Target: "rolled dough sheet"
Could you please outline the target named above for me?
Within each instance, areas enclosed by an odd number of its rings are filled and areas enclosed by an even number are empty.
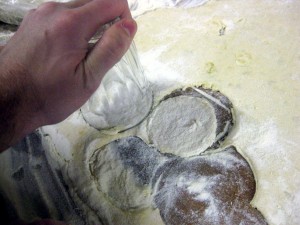
[[[252,204],[262,212],[270,224],[300,224],[300,156],[299,152],[300,120],[299,112],[300,108],[300,29],[299,25],[300,15],[300,1],[285,1],[281,0],[271,1],[252,0],[246,1],[225,0],[227,1],[211,1],[201,7],[190,9],[169,9],[157,10],[137,18],[139,29],[135,39],[146,74],[153,83],[158,94],[163,90],[184,84],[203,83],[224,93],[232,102],[236,112],[236,125],[225,144],[235,145],[240,153],[250,162],[257,181],[257,192]]]
[[[257,184],[257,191],[252,204],[259,209],[270,224],[283,225],[288,224],[295,225],[300,223],[300,156],[299,152],[300,118],[299,114],[300,108],[299,102],[300,96],[300,29],[299,25],[300,15],[300,1],[294,0],[243,0],[239,1],[231,0],[212,0],[199,7],[188,9],[161,9],[141,15],[137,19],[139,29],[135,39],[141,60],[147,77],[152,82],[156,104],[166,94],[183,85],[191,86],[204,84],[210,88],[219,90],[231,100],[235,109],[236,123],[231,133],[227,138],[224,145],[234,145],[237,149],[250,163],[255,175]],[[142,131],[145,123],[139,127],[114,136],[99,133],[86,125],[77,112],[61,124],[44,128],[45,132],[50,134],[53,141],[53,148],[49,153],[55,162],[61,165],[60,169],[64,170],[69,163],[69,170],[78,176],[83,172],[76,167],[77,163],[82,162],[84,146],[96,139],[95,144],[90,150],[98,148],[117,138],[132,135],[144,137]],[[145,224],[153,224],[153,219],[160,220],[156,211],[143,213],[138,219]],[[155,224],[163,224],[159,221]]]

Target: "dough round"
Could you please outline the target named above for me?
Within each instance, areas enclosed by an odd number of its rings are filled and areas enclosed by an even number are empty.
[[[204,151],[214,143],[216,137],[217,121],[213,107],[206,99],[202,98],[187,96],[178,96],[173,98],[169,98],[161,102],[157,108],[154,111],[149,121],[148,128],[150,141],[163,153],[170,153],[181,156],[189,156],[198,154]]]
[[[120,139],[113,142],[96,151],[90,159],[90,170],[94,180],[97,184],[97,189],[106,195],[112,204],[123,210],[142,209],[151,205],[151,192],[152,194],[150,183],[153,172],[164,158],[157,150],[146,145],[140,138],[134,137],[130,137],[128,138]]]

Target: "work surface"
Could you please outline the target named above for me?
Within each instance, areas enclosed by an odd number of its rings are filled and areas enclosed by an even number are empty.
[[[235,146],[238,152],[248,161],[254,174],[256,182],[256,194],[251,204],[259,210],[270,224],[288,224],[295,225],[300,223],[299,210],[300,212],[300,143],[299,138],[300,112],[300,43],[300,31],[299,22],[300,1],[275,1],[259,0],[241,1],[227,0],[225,1],[209,1],[204,5],[189,9],[177,8],[156,10],[137,17],[139,29],[135,40],[145,74],[151,84],[154,95],[154,107],[158,104],[161,98],[175,89],[187,86],[203,85],[207,88],[220,91],[230,99],[234,107],[235,124],[231,132],[222,145],[224,147],[231,145]],[[83,208],[84,212],[92,211],[88,216],[93,217],[98,208],[98,202],[82,202],[82,193],[78,189],[89,192],[92,188],[84,189],[82,185],[89,186],[88,182],[74,182],[81,177],[76,174],[76,170],[85,171],[85,155],[86,149],[97,149],[118,138],[135,135],[147,141],[147,119],[137,126],[120,134],[111,135],[94,129],[87,125],[81,116],[80,112],[76,112],[68,119],[60,124],[43,128],[42,133],[50,136],[44,137],[50,144],[47,154],[47,159],[55,170],[60,170],[63,178],[70,187],[71,197],[78,206]],[[154,219],[159,224],[163,224],[157,211],[148,208],[138,215],[125,215],[135,220],[132,224],[153,224]],[[6,190],[6,184],[16,185],[15,181],[8,181],[11,173],[15,172],[8,169],[11,165],[7,161],[13,156],[8,152],[1,155],[1,171],[9,173],[1,174],[1,189]],[[7,195],[13,195],[13,191],[5,190]],[[122,215],[116,213],[121,220]]]
[[[236,126],[233,132],[227,140],[227,144],[234,144],[240,153],[250,162],[256,177],[257,189],[253,204],[261,210],[270,224],[298,224],[300,220],[298,213],[300,200],[300,152],[299,142],[300,76],[299,71],[300,67],[299,48],[300,28],[298,23],[300,6],[299,1],[212,1],[201,7],[188,10],[160,10],[144,15],[138,19],[139,31],[136,40],[143,64],[150,79],[174,82],[182,80],[186,83],[203,83],[221,91],[232,101],[236,114]]]

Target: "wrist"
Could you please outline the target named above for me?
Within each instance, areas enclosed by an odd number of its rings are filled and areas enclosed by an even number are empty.
[[[38,104],[34,102],[34,90],[28,81],[30,80],[28,73],[11,58],[3,55],[3,50],[0,55],[0,126],[0,152],[5,149],[14,144],[29,133],[33,131],[37,128],[42,125],[42,121],[39,115]]]

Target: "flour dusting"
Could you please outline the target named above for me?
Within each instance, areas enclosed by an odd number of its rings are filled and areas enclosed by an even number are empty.
[[[157,205],[166,224],[174,225],[179,224],[185,225],[190,224],[228,224],[237,224],[241,223],[250,224],[267,224],[261,213],[250,206],[250,201],[252,200],[255,190],[255,183],[253,175],[249,166],[245,160],[239,155],[233,147],[229,147],[220,152],[184,159],[174,164],[164,173],[163,172],[157,184],[154,198]]]
[[[162,102],[154,112],[149,122],[148,129],[150,140],[160,151],[182,156],[189,156],[199,154],[205,150],[214,143],[216,137],[217,121],[213,107],[205,100],[199,98],[184,96],[172,98]]]
[[[269,224],[299,224],[300,181],[299,154],[299,59],[299,31],[298,26],[300,5],[298,1],[271,1],[267,0],[235,1],[231,0],[217,1],[185,1],[146,1],[131,0],[129,4],[132,12],[137,18],[139,29],[135,39],[140,54],[146,77],[150,80],[156,103],[163,96],[162,92],[166,92],[185,85],[204,84],[221,91],[232,101],[236,110],[237,124],[223,146],[234,145],[250,164],[257,183],[255,196],[251,204],[259,209],[266,218]],[[236,180],[227,173],[226,176],[201,174],[206,168],[195,169],[201,165],[218,165],[215,169],[226,168],[226,171],[239,171],[248,166],[246,161],[233,155],[227,157],[219,151],[212,155],[186,159],[174,158],[162,159],[151,173],[146,170],[138,173],[124,164],[124,158],[112,151],[108,154],[102,147],[115,139],[138,133],[135,128],[123,133],[112,136],[99,134],[92,128],[82,122],[81,118],[75,128],[71,126],[69,121],[53,127],[52,135],[57,149],[53,148],[49,154],[57,161],[66,158],[68,162],[61,167],[63,176],[77,205],[83,210],[89,224],[147,225],[160,224],[183,225],[188,222],[205,224],[201,218],[209,218],[207,224],[242,224],[242,221],[232,221],[232,216],[242,218],[250,224],[264,224],[264,219],[249,204],[254,195],[253,177],[247,181],[241,177]],[[12,7],[7,11],[1,11],[0,16],[17,17],[28,10],[29,0],[17,0],[13,3],[24,3],[20,10]],[[231,197],[237,195],[229,188],[228,181],[232,180],[236,181],[231,183],[235,187],[241,187],[244,199],[231,202]],[[204,6],[191,9],[159,10],[148,12],[159,7],[189,7],[198,3]],[[152,179],[144,174],[159,173],[159,179]],[[218,193],[233,193],[223,197],[211,191],[216,188]],[[99,156],[104,156],[112,160],[106,164]],[[247,206],[237,205],[247,198]],[[4,6],[8,1],[0,0],[0,8]],[[174,161],[183,167],[171,166]],[[113,196],[117,196],[125,202],[119,202]],[[139,158],[139,162],[146,163],[146,159]],[[118,190],[111,187],[114,183],[118,186]],[[137,196],[136,201],[127,196]],[[38,4],[44,0],[31,1]],[[114,178],[123,176],[122,181]],[[151,193],[151,185],[156,186]],[[142,181],[146,181],[145,186],[141,185]],[[217,211],[229,213],[218,214]],[[227,220],[225,215],[231,215]],[[123,210],[130,208],[134,211]],[[161,220],[153,222],[155,218]],[[153,198],[156,202],[153,207]]]

